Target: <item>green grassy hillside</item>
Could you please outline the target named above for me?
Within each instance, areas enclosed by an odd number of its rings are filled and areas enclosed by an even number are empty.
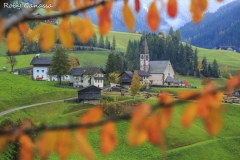
[[[73,97],[77,96],[77,93],[75,89],[68,89],[53,87],[56,82],[40,81],[34,81],[30,80],[30,76],[25,76],[15,75],[7,73],[1,73],[0,71],[0,86],[1,90],[0,95],[0,111],[3,111],[12,108],[25,105],[38,103],[41,102],[45,102],[53,100],[61,99],[69,97]]]
[[[222,131],[217,136],[213,138],[208,135],[204,129],[201,120],[196,120],[194,124],[187,130],[182,129],[180,122],[180,116],[185,105],[180,105],[175,107],[172,121],[170,126],[165,132],[167,152],[167,159],[176,160],[208,159],[212,160],[213,159],[240,159],[240,153],[238,149],[240,144],[240,139],[239,135],[240,131],[240,120],[238,114],[240,111],[239,105],[234,105],[226,104],[228,112],[223,114],[223,121],[224,123]],[[79,117],[85,112],[89,106],[82,105],[78,106],[78,110],[72,110],[74,104],[60,102],[58,103],[45,105],[22,110],[3,116],[0,121],[7,119],[15,120],[20,119],[31,118],[35,124],[40,124],[43,122],[47,124],[55,124],[73,122],[78,122]],[[99,135],[100,130],[90,131],[88,135],[88,138],[96,154],[96,159],[105,159],[109,160],[114,159],[118,160],[127,159],[135,160],[142,159],[152,160],[153,159],[162,159],[161,154],[158,147],[152,145],[147,142],[140,146],[135,148],[131,147],[127,144],[125,136],[126,136],[128,126],[128,122],[122,121],[117,123],[117,128],[119,143],[115,151],[106,157],[102,157],[99,147],[100,140]],[[70,160],[81,159],[79,156],[74,154],[69,158]],[[58,159],[58,156],[54,152],[49,159],[52,160]],[[147,100],[152,103],[156,103],[156,99],[151,98]]]

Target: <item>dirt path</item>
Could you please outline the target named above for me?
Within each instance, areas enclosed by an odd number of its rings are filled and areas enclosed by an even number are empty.
[[[58,100],[46,102],[39,103],[35,104],[29,105],[24,106],[11,109],[1,112],[0,111],[0,116],[6,115],[6,114],[14,112],[20,110],[33,107],[36,106],[48,104],[53,103],[60,102],[66,100],[68,100],[73,99],[78,97],[73,97],[71,98]]]

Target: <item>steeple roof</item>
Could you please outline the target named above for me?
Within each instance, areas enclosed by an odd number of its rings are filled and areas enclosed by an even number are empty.
[[[147,43],[146,36],[144,36],[144,38],[140,48],[140,54],[149,54],[148,44]]]

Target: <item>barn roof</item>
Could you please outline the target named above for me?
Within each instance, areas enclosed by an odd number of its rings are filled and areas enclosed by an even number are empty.
[[[87,67],[82,67],[80,68],[73,68],[69,71],[70,75],[76,76],[80,76],[84,74],[88,74],[89,71],[91,73],[89,74],[94,74],[98,72],[99,70],[103,70],[102,71],[105,75],[105,72],[103,68],[101,67],[89,67],[91,68]]]
[[[90,88],[96,88],[100,90],[102,90],[102,89],[93,85],[88,85],[90,86],[84,87],[78,90],[78,92],[81,91],[83,91]]]
[[[37,56],[33,58],[30,64],[31,65],[50,65],[52,60],[52,57],[43,57]]]
[[[171,76],[167,76],[166,80],[164,81],[167,83],[174,83],[175,82],[173,78]]]
[[[139,76],[142,77],[147,77],[152,76],[150,74],[146,72],[141,70],[137,70]]]
[[[149,66],[149,73],[152,74],[157,74],[164,73],[164,72],[167,67],[167,65],[171,62],[168,60],[164,61],[150,61]]]

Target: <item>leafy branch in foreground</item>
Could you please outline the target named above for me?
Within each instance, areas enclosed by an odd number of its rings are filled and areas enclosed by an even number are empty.
[[[88,129],[98,126],[102,126],[100,136],[100,147],[103,155],[107,155],[114,150],[118,142],[115,122],[122,120],[130,120],[128,131],[126,137],[128,144],[132,146],[137,146],[148,140],[151,143],[159,147],[164,151],[165,149],[164,136],[164,132],[171,122],[174,106],[183,103],[190,102],[181,115],[181,123],[184,128],[190,127],[193,123],[196,117],[199,117],[203,122],[205,129],[209,135],[214,136],[219,133],[223,125],[221,113],[224,109],[222,105],[223,92],[227,93],[231,93],[235,87],[240,86],[240,71],[238,75],[229,80],[224,88],[219,89],[215,89],[214,84],[210,82],[204,88],[201,92],[186,91],[178,93],[178,100],[174,100],[168,93],[161,93],[158,97],[158,104],[151,106],[147,103],[142,103],[136,107],[134,109],[132,113],[121,116],[116,116],[103,118],[103,111],[101,107],[94,107],[89,110],[79,119],[79,123],[75,124],[55,126],[43,126],[30,128],[31,124],[30,121],[26,121],[23,125],[18,128],[10,128],[9,126],[5,126],[0,132],[0,151],[2,151],[9,141],[19,140],[20,146],[20,159],[33,159],[34,153],[34,148],[38,149],[40,158],[43,159],[47,158],[53,151],[55,149],[61,159],[65,159],[74,151],[79,150],[80,153],[88,159],[94,159],[94,152],[86,137]],[[30,139],[28,135],[34,132],[42,132],[41,136],[37,138],[34,142]]]

